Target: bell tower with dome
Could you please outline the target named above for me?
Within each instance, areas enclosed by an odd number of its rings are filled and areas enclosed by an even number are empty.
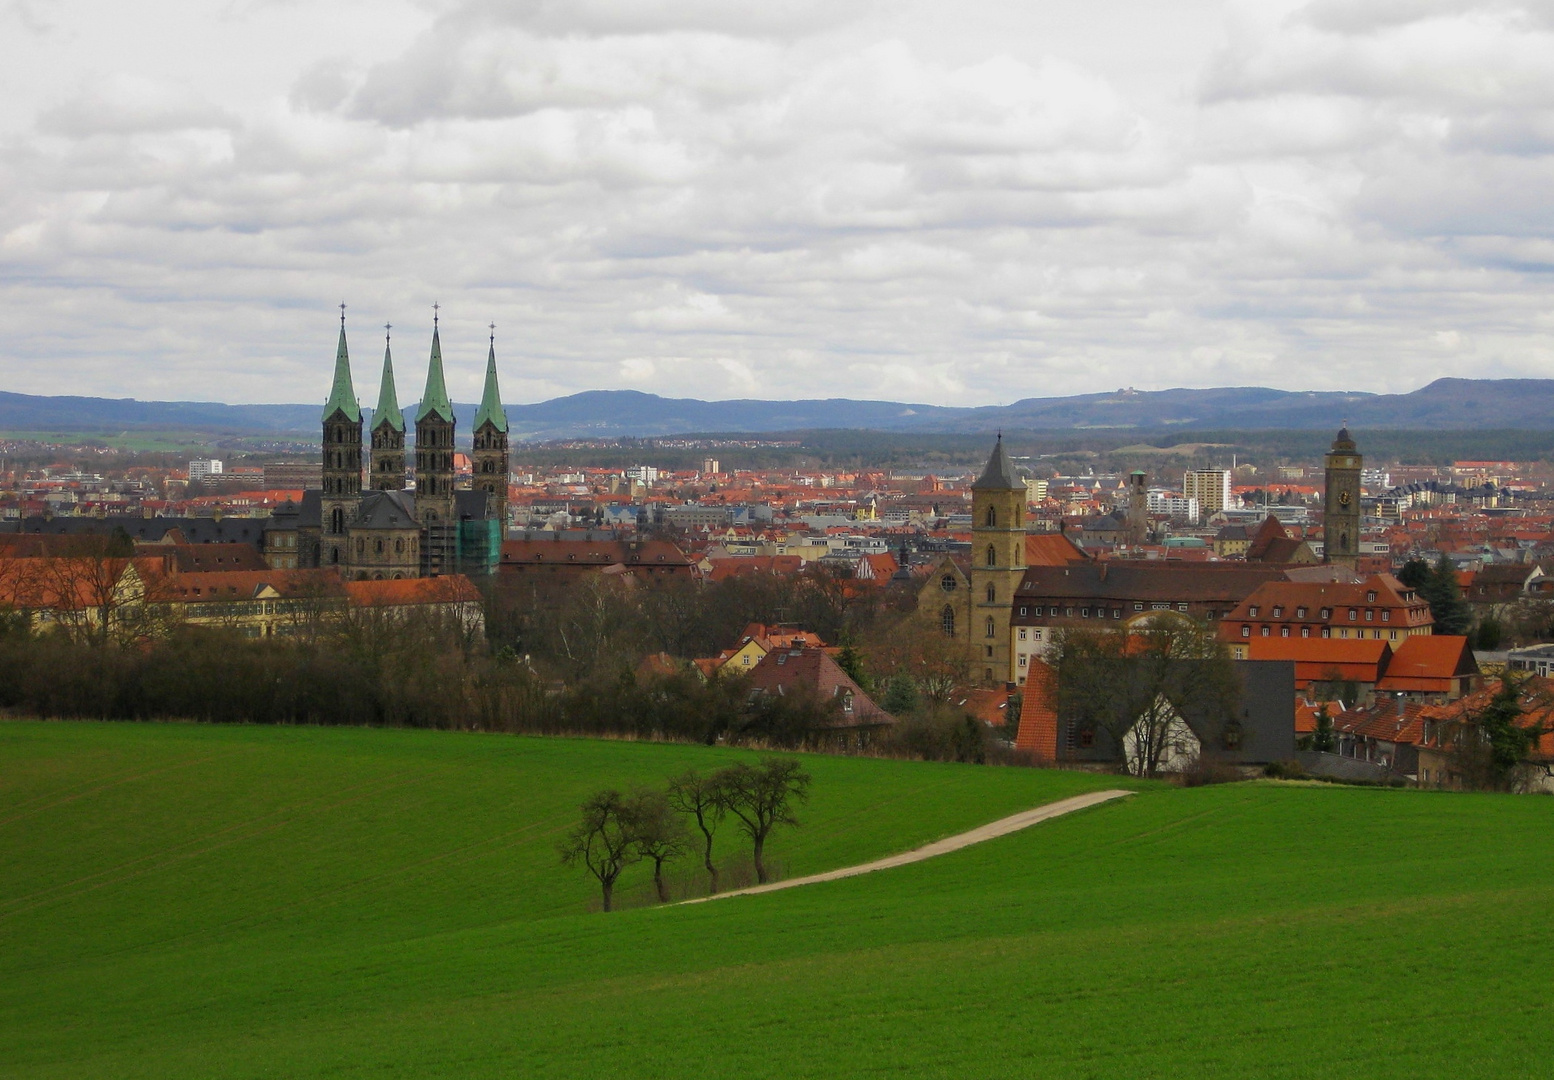
[[[1361,474],[1363,458],[1345,425],[1338,433],[1325,457],[1324,534],[1324,563],[1355,568],[1359,554],[1361,515]]]

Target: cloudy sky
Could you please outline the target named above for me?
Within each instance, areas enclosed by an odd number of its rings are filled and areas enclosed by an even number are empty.
[[[435,300],[455,397],[477,397],[487,322],[495,321],[508,401],[531,401],[587,388],[631,388],[703,398],[853,396],[970,405],[1097,390],[1241,384],[1405,392],[1441,375],[1554,376],[1554,0],[1477,4],[1438,0],[1116,0],[370,0],[0,0],[0,390],[236,401],[306,401],[326,397],[339,301],[346,300],[359,394],[374,397],[384,322],[392,320],[402,398],[418,396]]]

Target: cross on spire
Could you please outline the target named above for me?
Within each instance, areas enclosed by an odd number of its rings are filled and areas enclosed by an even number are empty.
[[[340,320],[343,328],[345,321],[346,303],[342,301],[339,306],[341,313]]]
[[[439,314],[440,304],[435,301],[433,305],[434,311],[434,328],[437,326]]]
[[[494,338],[495,322],[489,324],[490,336],[490,341],[494,348]]]
[[[385,323],[385,334],[386,341],[387,343],[390,339],[391,334],[390,334],[392,326],[391,323]]]

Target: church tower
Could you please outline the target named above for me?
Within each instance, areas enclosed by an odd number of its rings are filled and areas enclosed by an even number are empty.
[[[455,525],[454,510],[454,444],[455,418],[445,385],[436,308],[434,304],[434,328],[426,386],[416,415],[415,454],[415,510],[420,523],[428,527],[446,527]]]
[[[352,383],[345,330],[345,306],[342,302],[340,331],[331,393],[322,413],[322,479],[319,566],[340,565],[347,559],[346,533],[349,523],[356,511],[362,485],[362,418]]]
[[[1345,426],[1338,433],[1325,457],[1324,533],[1324,562],[1355,568],[1358,559],[1361,518],[1361,474],[1363,458],[1348,430]]]
[[[1014,469],[1003,448],[1000,434],[983,474],[972,486],[973,536],[971,582],[971,624],[968,635],[972,671],[986,684],[1015,682],[1012,666],[1011,618],[1013,599],[1026,569],[1024,514],[1028,490]]]
[[[392,326],[386,325],[386,343],[379,397],[374,411],[371,432],[370,487],[377,490],[402,490],[405,486],[405,420],[398,404],[388,334]]]
[[[494,352],[494,327],[493,323],[482,401],[473,421],[473,488],[489,493],[488,506],[492,515],[500,524],[500,535],[505,538],[507,531],[507,480],[509,472],[508,423],[501,401]]]

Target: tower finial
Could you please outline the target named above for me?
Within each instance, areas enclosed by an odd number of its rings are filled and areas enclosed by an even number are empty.
[[[343,328],[345,321],[346,304],[343,300],[339,306],[341,312],[340,319],[342,327]]]
[[[490,343],[494,348],[494,332],[496,323],[492,322],[489,326],[490,334]]]
[[[437,327],[439,315],[440,304],[435,301],[433,305],[434,313],[434,329]]]
[[[386,344],[390,341],[392,325],[391,323],[385,323],[385,334]]]

